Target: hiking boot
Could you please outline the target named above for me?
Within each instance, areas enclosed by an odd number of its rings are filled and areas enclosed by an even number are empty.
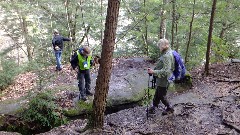
[[[56,68],[55,71],[61,71],[63,69],[61,68]]]
[[[172,108],[167,108],[166,110],[162,112],[162,115],[166,115],[174,113],[174,109]]]
[[[93,96],[93,95],[90,91],[86,91],[86,95],[89,96]]]
[[[154,106],[150,107],[148,110],[150,115],[151,114],[155,114],[156,112],[156,110]]]

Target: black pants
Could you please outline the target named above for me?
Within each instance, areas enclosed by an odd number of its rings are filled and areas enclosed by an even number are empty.
[[[90,91],[91,80],[90,75],[90,70],[80,70],[80,72],[78,74],[78,78],[79,82],[78,80],[78,85],[80,93],[79,97],[80,95],[80,97],[84,97],[86,96],[86,92],[89,91]],[[85,87],[84,85],[85,83]]]
[[[170,108],[170,105],[168,101],[166,96],[167,92],[167,87],[163,87],[157,86],[157,89],[156,89],[153,101],[153,106],[158,107],[158,106],[160,102],[160,99],[162,103],[168,108]]]

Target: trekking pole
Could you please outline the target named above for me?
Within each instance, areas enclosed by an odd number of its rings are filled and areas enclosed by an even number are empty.
[[[147,96],[148,101],[150,96],[149,94],[150,84],[150,77],[153,75],[149,73],[148,72],[149,76],[148,83]],[[149,106],[148,108],[148,102],[147,105],[147,118],[148,120],[149,112],[149,108],[148,110]],[[148,68],[148,70],[149,70],[149,69]]]
[[[149,87],[150,77],[151,75],[149,73],[148,83],[147,96],[148,101],[149,99],[149,89],[150,85]],[[147,102],[147,119],[148,121],[149,112],[149,108],[148,110],[149,107]]]

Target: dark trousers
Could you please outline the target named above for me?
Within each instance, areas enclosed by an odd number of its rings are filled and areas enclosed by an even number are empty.
[[[153,101],[153,106],[158,107],[158,106],[160,102],[160,101],[168,108],[170,108],[170,105],[168,101],[166,96],[167,92],[167,87],[163,87],[157,86],[157,89],[156,89]]]
[[[78,80],[78,85],[80,93],[79,97],[80,95],[80,97],[84,97],[86,96],[86,92],[89,91],[90,91],[91,80],[90,75],[90,70],[80,70],[78,74],[78,78],[79,82]]]

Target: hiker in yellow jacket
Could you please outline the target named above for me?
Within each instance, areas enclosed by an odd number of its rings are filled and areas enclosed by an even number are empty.
[[[76,52],[72,58],[70,62],[73,69],[76,69],[74,68],[78,67],[78,85],[80,93],[79,96],[79,100],[87,101],[86,96],[91,96],[93,95],[90,91],[91,80],[90,69],[93,63],[92,57],[91,50],[88,46],[84,46],[76,51]],[[85,86],[84,84],[85,82]]]

